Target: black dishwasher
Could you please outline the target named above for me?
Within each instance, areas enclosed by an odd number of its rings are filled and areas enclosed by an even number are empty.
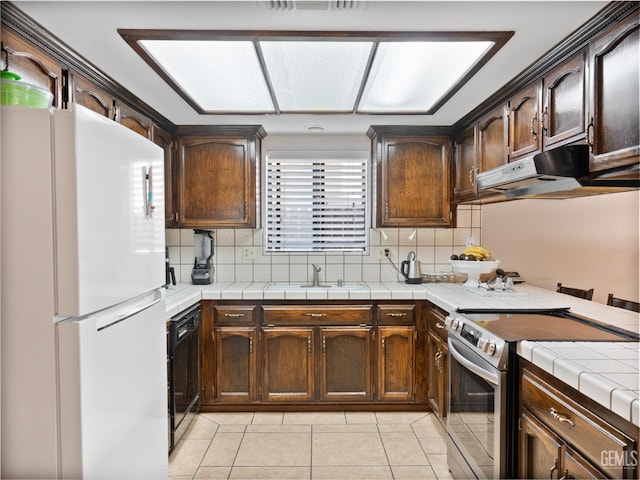
[[[201,316],[200,305],[197,304],[172,318],[169,328],[169,413],[170,435],[170,451],[175,447],[198,411],[200,406],[200,334]]]

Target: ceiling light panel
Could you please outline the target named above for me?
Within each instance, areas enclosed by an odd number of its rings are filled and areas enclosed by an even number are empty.
[[[358,110],[364,113],[420,113],[429,112],[485,54],[495,43],[490,41],[458,42],[422,41],[420,42],[380,42],[371,69]]]
[[[140,44],[184,92],[205,112],[240,111],[262,113],[271,113],[275,110],[254,44],[250,41],[141,40]]]
[[[358,95],[374,42],[294,41],[260,41],[259,44],[272,87],[281,112],[350,112],[354,110]]]

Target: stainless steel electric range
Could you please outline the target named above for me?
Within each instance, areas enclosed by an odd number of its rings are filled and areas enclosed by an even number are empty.
[[[548,341],[639,341],[637,335],[600,324],[592,320],[571,314],[568,309],[534,310],[467,310],[455,311],[447,317],[445,324],[449,335],[448,344],[449,376],[448,383],[449,403],[446,424],[448,436],[448,461],[450,470],[455,478],[516,478],[518,398],[518,356],[516,352],[517,342],[521,340]]]

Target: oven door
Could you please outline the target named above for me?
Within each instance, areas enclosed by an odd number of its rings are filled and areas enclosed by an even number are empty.
[[[454,478],[477,478],[481,479],[506,478],[507,471],[506,446],[506,389],[507,375],[489,364],[458,339],[450,336],[448,342],[449,377],[448,382],[449,403],[447,420],[448,442],[447,454],[449,467]]]

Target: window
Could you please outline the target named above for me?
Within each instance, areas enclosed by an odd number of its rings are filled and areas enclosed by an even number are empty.
[[[266,252],[366,252],[368,241],[368,210],[367,193],[369,152],[307,151],[302,152],[286,151],[280,152],[269,152],[266,157],[265,220]]]

